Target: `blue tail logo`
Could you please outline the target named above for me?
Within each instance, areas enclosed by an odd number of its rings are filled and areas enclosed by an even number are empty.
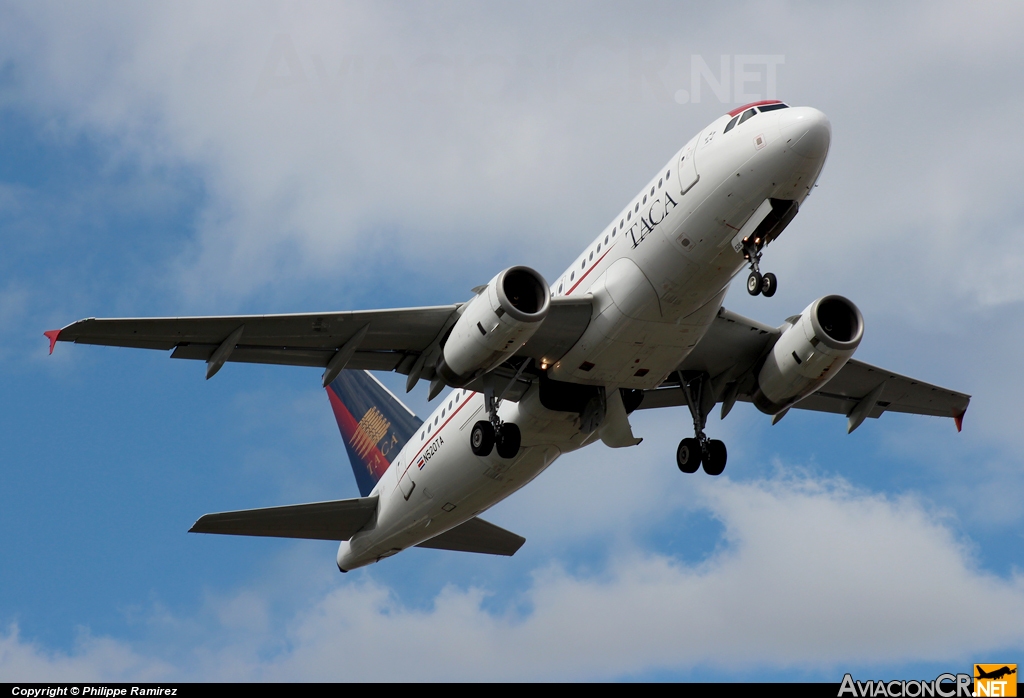
[[[326,389],[349,457],[361,496],[368,496],[402,448],[419,428],[423,422],[367,371],[344,370]]]

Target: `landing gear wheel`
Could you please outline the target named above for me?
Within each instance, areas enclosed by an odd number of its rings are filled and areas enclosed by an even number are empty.
[[[721,474],[725,468],[727,460],[727,450],[725,444],[719,440],[711,440],[707,442],[707,451],[703,460],[703,468],[708,475],[716,476]]]
[[[778,284],[776,275],[770,272],[763,275],[760,288],[762,296],[769,297],[774,296],[777,290]]]
[[[501,426],[495,442],[498,454],[501,458],[509,459],[513,458],[518,454],[521,443],[521,432],[519,428],[516,424],[509,422],[505,422]]]
[[[699,469],[701,464],[702,454],[700,443],[696,438],[686,438],[681,440],[677,448],[677,465],[680,471],[689,474],[695,473]]]
[[[747,291],[752,296],[756,296],[762,292],[763,279],[761,274],[753,270],[748,277],[747,282]]]
[[[486,421],[478,421],[472,428],[470,437],[471,447],[474,454],[481,457],[487,457],[491,452],[495,443],[495,434],[494,429],[490,422]]]

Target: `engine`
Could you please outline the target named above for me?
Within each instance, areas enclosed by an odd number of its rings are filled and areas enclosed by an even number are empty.
[[[473,299],[466,306],[447,339],[436,366],[436,371],[448,385],[463,386],[479,376],[495,368],[512,356],[531,338],[547,315],[550,304],[550,294],[547,283],[539,273],[525,266],[515,266],[501,272]]]
[[[784,331],[767,357],[757,377],[757,388],[753,400],[758,409],[765,413],[774,415],[819,389],[838,373],[858,347],[863,335],[863,318],[858,308],[847,299],[836,295],[821,297],[809,305],[789,328]]]

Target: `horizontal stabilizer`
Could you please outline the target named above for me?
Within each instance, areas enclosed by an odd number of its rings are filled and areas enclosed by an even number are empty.
[[[342,541],[349,539],[371,521],[377,508],[378,498],[370,497],[208,514],[201,517],[188,532]]]
[[[478,518],[473,518],[433,538],[418,544],[416,547],[509,556],[513,555],[525,542],[525,538]]]

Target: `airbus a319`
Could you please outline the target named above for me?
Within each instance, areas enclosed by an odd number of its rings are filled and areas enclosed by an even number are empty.
[[[678,445],[675,459],[681,472],[720,475],[727,465],[727,445],[704,434],[709,413],[720,403],[723,419],[738,401],[750,402],[776,422],[795,407],[845,415],[848,432],[888,411],[954,418],[959,431],[970,397],[852,359],[864,335],[863,315],[852,301],[837,295],[823,296],[775,328],[730,312],[721,306],[732,279],[747,269],[746,292],[771,298],[778,286],[776,275],[761,270],[762,254],[795,217],[822,171],[831,141],[831,124],[820,110],[770,100],[737,108],[706,126],[670,158],[551,285],[532,268],[517,265],[501,271],[463,303],[435,307],[280,315],[178,318],[86,319],[48,333],[51,353],[56,341],[168,350],[173,358],[205,360],[209,379],[230,361],[318,367],[358,483],[360,498],[203,515],[192,527],[193,532],[338,540],[337,565],[344,573],[415,546],[512,556],[526,540],[478,517],[536,477],[562,454],[599,442],[614,449],[638,445],[629,419],[633,411],[686,405],[694,428]],[[406,389],[428,380],[431,401],[446,392],[425,421],[414,414],[367,371],[394,371],[407,376]]]

